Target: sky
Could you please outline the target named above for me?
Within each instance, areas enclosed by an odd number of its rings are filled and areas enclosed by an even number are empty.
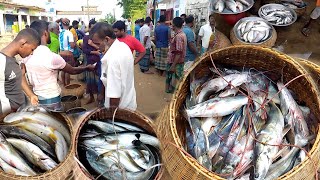
[[[123,13],[122,7],[121,9],[120,6],[117,6],[117,0],[89,0],[89,6],[98,6],[98,11],[102,11],[102,14],[103,16],[109,13],[112,13],[113,15],[113,9],[115,9],[115,13],[116,19],[120,19]],[[81,11],[81,6],[86,6],[87,4],[87,0],[54,0],[55,4],[57,10],[64,11]]]

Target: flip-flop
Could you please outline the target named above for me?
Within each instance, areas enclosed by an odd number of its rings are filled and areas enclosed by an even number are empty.
[[[310,33],[310,29],[308,28],[303,28],[301,31],[301,32],[304,36],[308,37]]]

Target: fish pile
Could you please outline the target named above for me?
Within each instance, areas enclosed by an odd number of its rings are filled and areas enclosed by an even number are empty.
[[[234,13],[238,13],[241,12],[249,7],[250,7],[250,3],[246,0],[216,0],[216,2],[213,2],[213,9],[221,13],[228,9]]]
[[[306,7],[306,3],[302,1],[301,2],[290,0],[282,0],[281,3],[281,4],[286,6],[292,9],[296,9]]]
[[[70,133],[64,124],[51,115],[39,112],[18,112],[10,114],[4,118],[4,122],[0,126],[0,167],[5,173],[24,176],[31,176],[46,172],[54,168],[55,167],[66,158],[69,149],[70,141]]]
[[[248,21],[244,21],[239,24],[236,31],[241,39],[242,40],[249,43],[257,43],[262,42],[266,40],[270,37],[272,32],[272,28],[266,23],[264,21],[258,20],[253,21],[249,20]]]
[[[306,121],[311,121],[314,117],[309,108],[298,104],[293,93],[280,82],[274,82],[261,72],[254,73],[253,70],[239,70],[221,68],[220,70],[212,70],[214,75],[207,76],[197,79],[191,73],[190,80],[190,91],[186,98],[185,107],[182,111],[187,120],[188,128],[186,128],[186,149],[188,153],[198,160],[198,162],[209,170],[227,179],[233,179],[249,177],[256,180],[267,179],[274,179],[284,174],[300,163],[305,159],[306,155],[300,148],[304,148],[308,150],[312,136]],[[288,144],[294,145],[297,147],[290,147],[285,145]]]
[[[147,180],[155,177],[159,170],[160,161],[159,148],[159,140],[154,136],[148,133],[143,129],[134,125],[125,122],[119,121],[106,120],[102,121],[98,120],[89,120],[80,132],[79,139],[79,144],[78,148],[80,161],[84,164],[87,169],[92,169],[94,173],[91,174],[104,179],[128,179],[132,180],[143,179]]]
[[[287,9],[283,8],[281,8],[277,9],[277,8],[266,7],[261,9],[261,17],[269,22],[274,24],[277,25],[284,25],[289,24],[294,21],[294,17],[291,11]]]

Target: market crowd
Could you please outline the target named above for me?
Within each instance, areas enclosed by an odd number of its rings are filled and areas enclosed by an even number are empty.
[[[201,27],[197,39],[193,29],[195,22],[194,17],[184,15],[177,17],[171,21],[167,21],[165,16],[161,15],[155,27],[150,17],[143,19],[135,20],[135,28],[131,30],[131,20],[117,21],[112,24],[105,22],[96,22],[94,18],[89,21],[88,26],[83,22],[73,21],[63,18],[53,22],[47,22],[43,20],[33,21],[30,26],[20,31],[11,43],[1,50],[0,56],[1,60],[0,93],[0,112],[1,116],[15,111],[20,107],[28,102],[33,105],[40,105],[48,109],[58,111],[62,111],[61,98],[61,86],[66,86],[70,84],[70,75],[85,73],[87,104],[97,101],[99,105],[107,107],[117,107],[135,110],[137,107],[134,83],[134,65],[139,65],[141,72],[145,74],[155,74],[150,69],[151,64],[155,66],[158,74],[166,77],[166,93],[174,93],[176,84],[191,66],[198,56],[214,46],[215,42],[215,22],[213,16],[209,16],[209,23]],[[15,59],[16,54],[20,56],[22,60]],[[97,100],[93,94],[97,94]]]

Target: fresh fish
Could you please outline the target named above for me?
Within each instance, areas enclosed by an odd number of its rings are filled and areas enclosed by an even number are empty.
[[[249,82],[251,79],[251,78],[248,73],[245,73],[241,74],[232,74],[222,77],[216,78],[211,80],[207,83],[205,84],[198,97],[197,100],[198,103],[204,102],[210,95],[212,92],[214,93],[222,90],[226,88],[229,84],[230,82],[230,87],[237,87],[241,85],[242,84]]]
[[[237,88],[230,88],[232,89],[228,89],[221,93],[221,95],[220,93],[218,97],[223,98],[223,97],[234,96],[238,93],[239,89]]]
[[[272,30],[270,26],[264,22],[262,21],[259,20],[255,21],[244,21],[238,25],[238,34],[240,38],[246,42],[251,43],[257,43],[261,42],[265,40],[269,37],[270,31]]]
[[[106,121],[110,123],[110,124],[114,123],[116,125],[120,127],[122,127],[128,130],[129,131],[137,131],[144,132],[146,131],[134,125],[130,125],[132,124],[117,121],[113,122],[110,120]]]
[[[300,149],[296,147],[293,147],[289,153],[284,157],[275,163],[271,165],[266,177],[266,180],[270,180],[275,179],[289,171],[293,168],[298,152],[299,154]],[[299,147],[303,147],[308,144],[308,140],[299,134],[297,134],[295,138],[295,145]]]
[[[284,115],[286,122],[294,128],[295,132],[300,134],[301,133],[304,137],[308,137],[310,133],[306,122],[303,116],[303,114],[300,108],[296,102],[291,95],[288,89],[281,83],[277,83],[278,89],[280,90],[280,94],[281,110],[283,115]]]
[[[57,166],[57,163],[48,156],[37,146],[25,140],[12,138],[7,138],[7,141],[24,154],[24,155],[28,160],[42,169],[47,171],[52,169]]]
[[[212,127],[215,126],[217,126],[220,122],[222,118],[223,117],[211,117],[207,118],[206,117],[203,121],[202,119],[202,123],[201,127],[203,131],[204,131],[206,135],[209,135]]]
[[[115,131],[117,132],[121,132],[126,131],[126,129],[122,127],[120,127],[116,125],[110,124],[111,123],[95,120],[89,120],[88,123],[88,125],[93,125],[99,129],[100,130],[106,133],[114,133]]]
[[[284,118],[280,110],[274,103],[270,103],[270,109],[267,124],[266,122],[265,128],[260,131],[257,136],[257,140],[255,147],[254,153],[256,158],[255,157],[254,179],[264,179],[266,176],[270,166],[272,164],[272,160],[273,158],[277,153],[279,149],[280,148],[276,145],[280,145],[282,141],[283,136],[284,122]],[[265,145],[260,143],[261,142],[266,144],[270,144],[275,146],[273,146]]]
[[[236,13],[237,11],[237,5],[235,1],[233,0],[225,0],[226,7],[232,11],[232,12]]]
[[[31,176],[32,175],[36,175],[36,174],[27,164],[11,145],[7,142],[4,136],[0,133],[0,158],[11,166]]]
[[[234,97],[218,98],[211,99],[205,102],[196,105],[186,110],[187,113],[189,117],[217,117],[224,116],[228,115],[232,113],[242,106],[248,103],[248,97],[240,95]]]
[[[254,25],[254,21],[248,21],[246,24],[245,28],[244,33],[249,32],[251,29],[251,27],[252,29]]]
[[[267,21],[272,22],[279,25],[282,24],[290,24],[293,20],[293,16],[291,12],[287,10],[283,9],[263,9],[261,10],[262,14],[262,17],[267,20]]]
[[[250,3],[248,1],[244,0],[237,0],[240,2],[244,5],[246,6],[250,6]]]
[[[13,167],[4,161],[0,158],[0,166],[5,173],[16,175],[25,176],[29,176],[31,175],[20,170]]]
[[[49,126],[56,130],[58,130],[64,137],[68,143],[69,145],[70,143],[70,132],[67,128],[65,124],[58,120],[54,117],[48,114],[43,113],[39,112],[18,112],[16,113],[12,113],[5,117],[4,120],[5,123],[16,123],[28,120],[36,121],[37,123],[45,126]]]
[[[62,134],[58,131],[54,131],[55,138],[56,137],[57,137],[55,145],[55,150],[57,157],[59,161],[59,162],[63,162],[67,155],[68,151],[68,147],[67,143],[64,138]]]
[[[238,11],[243,11],[244,7],[242,3],[238,1],[236,1],[236,8],[240,10]]]
[[[20,139],[24,139],[32,143],[37,145],[40,149],[52,157],[56,157],[54,149],[45,141],[43,139],[36,135],[32,133],[31,132],[18,127],[5,125],[1,125],[0,128],[0,132],[2,133],[7,137],[12,137]]]
[[[224,4],[223,0],[217,0],[216,4],[215,5],[215,9],[219,11],[219,12],[223,12],[224,8],[225,8],[225,4]]]

